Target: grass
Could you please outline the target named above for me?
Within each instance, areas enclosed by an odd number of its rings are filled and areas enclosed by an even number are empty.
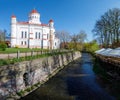
[[[12,64],[14,64],[18,62],[26,61],[30,61],[31,60],[40,58],[45,57],[56,55],[58,55],[66,53],[67,52],[53,52],[51,53],[47,53],[38,55],[30,56],[20,57],[19,59],[15,58],[11,59],[0,59],[0,66]],[[69,52],[71,52],[70,50]]]
[[[39,51],[43,49],[35,48],[32,49],[28,48],[7,48],[5,49],[7,50],[3,51],[1,49],[0,54],[4,54],[8,53],[6,54],[11,53],[16,53],[18,51],[23,52],[21,53],[25,52],[29,52],[33,50],[34,51],[38,51],[39,49]]]
[[[17,92],[18,97],[19,96],[23,96],[25,93],[26,92],[22,90],[19,92]]]

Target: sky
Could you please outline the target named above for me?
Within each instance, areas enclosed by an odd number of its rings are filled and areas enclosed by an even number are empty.
[[[35,9],[40,13],[41,17],[40,19],[42,23],[47,24],[50,19],[53,19],[56,31],[65,31],[70,33],[71,34],[76,34],[83,30],[87,33],[88,40],[90,41],[93,39],[94,39],[92,31],[94,27],[97,20],[100,19],[100,16],[110,9],[115,8],[120,8],[120,0],[0,0],[0,29],[6,29],[8,34],[10,33],[10,20],[12,15],[14,15],[17,17],[17,21],[28,21],[28,14],[29,14],[31,10]]]

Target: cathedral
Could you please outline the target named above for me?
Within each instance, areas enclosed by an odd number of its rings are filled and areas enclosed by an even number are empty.
[[[40,14],[37,10],[33,9],[29,14],[28,19],[29,20],[25,22],[21,22],[17,21],[17,19],[15,15],[12,15],[11,18],[11,36],[10,40],[11,44],[11,47],[28,48],[33,48],[50,49],[58,49],[60,45],[60,41],[56,36],[55,38],[55,33],[54,22],[51,18],[48,23],[49,24],[45,24],[41,23],[40,18]]]

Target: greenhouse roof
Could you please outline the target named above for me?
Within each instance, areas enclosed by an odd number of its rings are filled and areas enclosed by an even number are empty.
[[[95,53],[98,54],[108,56],[116,57],[120,57],[120,47],[113,49],[110,48],[106,49],[104,49],[104,48],[96,51]]]

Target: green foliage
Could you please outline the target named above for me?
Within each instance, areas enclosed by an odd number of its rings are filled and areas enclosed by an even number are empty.
[[[95,51],[99,49],[99,46],[96,41],[91,41],[93,42],[85,43],[84,44],[84,50],[88,52],[94,53]]]
[[[68,45],[68,49],[79,50],[80,50],[81,52],[83,45],[80,43],[69,42]]]
[[[6,48],[6,50],[4,51],[0,51],[0,53],[3,53],[1,54],[5,53],[4,54],[8,53],[6,54],[11,53],[17,53],[17,51],[20,51],[22,53],[34,51],[36,52],[37,51],[42,51],[40,50],[44,51],[44,48],[43,50],[38,48],[32,48],[34,49],[26,48],[19,48],[15,47],[17,48]]]
[[[66,51],[62,52],[57,52],[53,51],[50,53],[46,52],[45,54],[40,54],[32,56],[30,56],[20,57],[19,59],[15,58],[9,59],[0,59],[0,66],[11,64],[14,64],[18,62],[27,61],[40,58],[45,57],[56,55],[61,55],[65,53],[71,52],[72,51],[68,51],[64,52]]]
[[[30,92],[32,90],[31,87],[29,87],[24,91]]]
[[[18,44],[17,46],[16,44],[15,48],[19,48]]]
[[[23,96],[25,93],[26,92],[22,90],[19,92],[17,92],[18,97],[19,96]]]
[[[1,51],[5,51],[7,47],[7,45],[3,42],[1,42],[0,45],[0,49]]]
[[[8,60],[0,59],[0,65],[5,65],[9,64],[9,61]]]

